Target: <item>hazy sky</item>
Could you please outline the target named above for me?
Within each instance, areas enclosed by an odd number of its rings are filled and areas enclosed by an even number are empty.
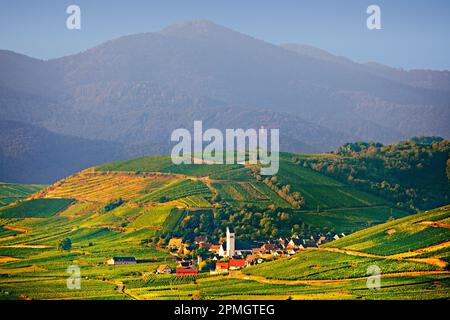
[[[124,35],[141,32],[158,31],[169,24],[194,19],[206,19],[275,44],[290,42],[309,44],[352,59],[359,62],[375,61],[397,67],[412,68],[450,69],[450,0],[387,0],[336,0],[322,1],[280,0],[276,1],[254,0],[127,0],[70,0],[0,0],[0,49],[8,49],[34,57],[48,59],[79,52],[105,41]],[[82,30],[70,32],[66,27],[66,7],[71,4],[78,4],[81,8]],[[366,9],[371,3],[381,6],[382,30],[369,31],[366,26]]]

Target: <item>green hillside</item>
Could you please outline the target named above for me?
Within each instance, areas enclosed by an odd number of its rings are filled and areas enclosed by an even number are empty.
[[[173,175],[174,179],[151,190],[141,190],[142,195],[133,200],[142,204],[148,202],[162,202],[178,200],[177,204],[194,208],[196,201],[200,207],[209,207],[210,198],[236,209],[241,208],[253,214],[259,212],[264,213],[270,207],[275,207],[289,214],[291,225],[305,225],[337,232],[352,232],[368,226],[384,222],[391,218],[397,218],[409,214],[404,210],[396,208],[390,200],[370,193],[298,164],[296,154],[282,153],[279,173],[273,177],[262,177],[258,175],[259,168],[254,166],[232,165],[173,165],[169,156],[151,156],[105,164],[94,168],[98,173],[139,175],[161,173]],[[277,225],[277,229],[284,230],[287,226]],[[194,203],[188,197],[196,196]],[[239,219],[232,219],[239,226]],[[292,232],[289,227],[286,233]]]
[[[17,201],[27,197],[32,194],[44,188],[46,185],[30,184],[20,184],[0,183],[0,207]]]
[[[267,278],[285,280],[318,279],[346,279],[363,277],[367,276],[367,268],[372,265],[379,267],[382,273],[392,275],[408,272],[423,272],[425,276],[429,271],[444,272],[448,269],[448,264],[450,260],[450,227],[448,223],[450,215],[450,206],[444,207],[410,216],[365,229],[335,241],[330,242],[317,249],[309,249],[292,257],[271,262],[245,269],[243,273],[253,276],[261,276]]]
[[[325,245],[325,247],[333,247],[370,253],[384,255],[400,254],[407,252],[411,254],[421,248],[430,247],[434,248],[433,252],[446,261],[450,261],[450,254],[449,247],[439,247],[439,244],[450,240],[450,205],[440,208],[409,216],[354,233],[346,237]],[[417,256],[422,256],[422,254],[418,254]]]
[[[73,199],[34,199],[21,202],[15,205],[11,205],[0,209],[0,218],[32,218],[30,217],[39,218],[47,218],[52,216],[66,208],[69,204],[73,202]]]
[[[194,165],[174,167],[168,156],[146,157],[111,163],[84,170],[36,192],[26,200],[0,208],[0,299],[27,297],[38,299],[62,298],[91,299],[189,299],[198,294],[210,299],[273,298],[316,299],[399,298],[449,298],[449,277],[447,272],[449,232],[449,206],[415,215],[395,206],[390,198],[304,165],[299,159],[329,158],[335,155],[301,155],[282,153],[279,173],[272,177],[260,176],[258,166]],[[197,277],[156,276],[152,274],[159,264],[166,263],[175,267],[174,257],[164,248],[171,237],[182,237],[191,244],[198,235],[206,235],[216,244],[228,225],[233,225],[238,240],[267,241],[296,234],[304,238],[319,234],[354,233],[316,249],[309,249],[291,257],[250,267],[229,276],[213,276],[206,272]],[[383,280],[383,293],[370,291],[365,286],[367,266],[378,265],[386,276]],[[79,265],[83,275],[83,290],[74,292],[63,286],[69,265]],[[114,256],[131,256],[147,261],[141,264],[116,267],[104,265],[104,261]],[[64,239],[71,239],[71,251],[57,249]],[[126,290],[116,290],[125,286]]]

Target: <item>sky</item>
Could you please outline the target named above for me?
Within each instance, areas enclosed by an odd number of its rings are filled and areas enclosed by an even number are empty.
[[[274,44],[297,43],[312,45],[359,62],[376,61],[390,66],[408,69],[423,69],[450,70],[450,0],[280,0],[276,1],[260,0],[126,0],[0,0],[0,49],[10,50],[41,59],[50,59],[80,52],[106,41],[125,35],[144,32],[156,32],[173,23],[197,19],[205,19]],[[73,3],[81,8],[81,30],[68,30],[66,26],[66,8]],[[366,23],[368,5],[377,4],[381,10],[381,30],[368,30]]]

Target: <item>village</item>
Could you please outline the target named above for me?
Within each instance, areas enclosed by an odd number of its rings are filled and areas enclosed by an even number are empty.
[[[172,267],[167,263],[159,265],[154,274],[173,274],[177,276],[196,276],[201,272],[208,272],[212,275],[223,274],[227,274],[231,271],[238,270],[253,265],[259,264],[294,255],[309,248],[318,248],[325,243],[345,237],[345,233],[331,235],[333,234],[328,233],[324,235],[311,236],[308,238],[304,238],[294,235],[290,238],[280,238],[276,240],[261,242],[248,242],[237,240],[233,227],[226,227],[226,236],[220,239],[218,243],[210,243],[207,236],[202,235],[195,237],[194,243],[187,243],[183,242],[183,238],[175,237],[170,239],[166,248],[174,258],[176,262],[176,266]],[[104,262],[105,265],[124,265],[140,263],[151,262],[150,260],[139,260],[133,257],[114,257]]]

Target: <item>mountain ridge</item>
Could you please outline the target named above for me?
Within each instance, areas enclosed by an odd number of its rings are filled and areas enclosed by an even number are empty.
[[[44,61],[5,51],[0,52],[0,96],[0,119],[24,122],[59,134],[91,140],[102,140],[124,145],[137,150],[139,154],[152,154],[170,149],[170,132],[178,127],[190,128],[194,120],[205,120],[206,127],[231,128],[254,126],[279,127],[285,134],[281,143],[284,150],[306,152],[329,151],[349,141],[379,141],[388,143],[420,135],[438,135],[449,138],[450,104],[450,93],[445,74],[428,79],[429,73],[419,73],[405,79],[390,69],[386,72],[350,62],[344,63],[329,61],[299,53],[206,21],[201,20],[173,25],[158,32],[150,32],[120,37],[103,43],[77,54]],[[412,82],[422,84],[423,88],[411,85]]]

